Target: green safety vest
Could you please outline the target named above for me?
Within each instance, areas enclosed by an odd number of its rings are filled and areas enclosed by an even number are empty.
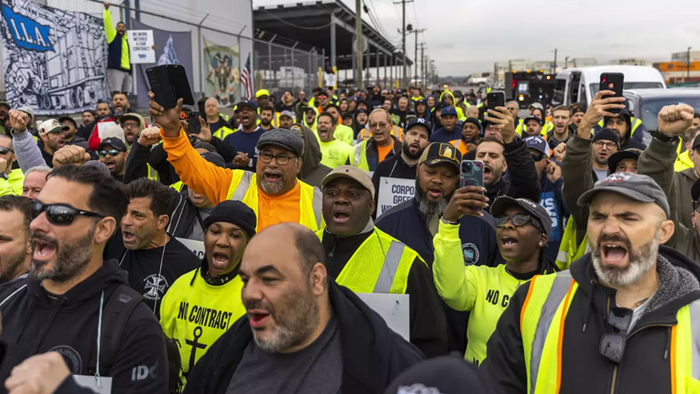
[[[520,325],[527,378],[527,394],[556,394],[560,392],[562,368],[561,362],[562,356],[561,351],[565,334],[565,320],[579,285],[572,277],[569,270],[548,275],[537,275],[531,279],[528,293],[520,313]],[[700,299],[680,308],[677,314],[677,324],[672,327],[670,343],[671,388],[672,393],[700,393]]]
[[[375,227],[373,232],[357,249],[346,264],[336,279],[337,284],[348,288],[355,293],[376,293],[405,294],[407,289],[407,283],[410,270],[417,257],[422,263],[427,265],[416,252],[401,242]],[[322,240],[324,230],[320,230],[315,233]]]

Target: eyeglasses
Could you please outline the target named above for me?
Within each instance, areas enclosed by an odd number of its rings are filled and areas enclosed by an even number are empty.
[[[31,216],[32,220],[40,216],[42,212],[46,212],[46,216],[50,224],[61,226],[66,226],[71,225],[77,215],[92,217],[104,218],[106,216],[101,214],[77,209],[65,204],[44,204],[36,200],[32,202],[31,211]]]
[[[542,160],[546,157],[544,154],[540,153],[532,153],[531,156],[535,162],[538,162]]]
[[[514,227],[520,227],[525,225],[530,221],[536,228],[540,229],[539,223],[537,221],[533,216],[526,214],[519,213],[514,215],[506,216],[502,216],[495,218],[496,226],[500,228],[504,227],[509,220],[510,220]]]
[[[617,145],[615,142],[605,142],[601,140],[597,141],[595,141],[594,144],[597,148],[601,148],[604,146],[608,149],[612,149],[618,146]]]
[[[138,123],[134,122],[123,122],[122,125],[123,128],[131,128],[138,127],[139,125]]]
[[[12,148],[4,147],[0,147],[0,154],[6,154],[10,152],[14,153],[14,150]]]
[[[627,308],[613,307],[608,314],[607,323],[621,332],[614,333],[607,333],[602,336],[599,346],[599,354],[615,363],[619,364],[624,354],[626,342],[627,332],[630,327],[633,315],[633,311]]]
[[[297,156],[277,155],[273,155],[269,152],[259,153],[259,160],[266,164],[271,162],[273,158],[275,159],[278,165],[283,166],[287,165],[288,164],[290,159],[294,158]]]
[[[369,125],[370,129],[374,130],[381,129],[385,129],[389,124],[385,122],[380,122],[382,123],[374,123],[376,124],[370,123]]]
[[[118,155],[121,151],[117,149],[112,149],[108,150],[102,150],[98,152],[98,155],[102,158],[106,157],[107,155],[108,154],[113,157]]]

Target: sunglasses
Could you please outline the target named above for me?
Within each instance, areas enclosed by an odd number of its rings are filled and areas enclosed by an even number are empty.
[[[533,153],[531,155],[534,161],[537,162],[542,161],[544,158],[545,160],[545,155],[541,153]]]
[[[520,227],[525,225],[530,221],[537,229],[541,230],[540,226],[535,217],[527,214],[518,213],[513,215],[507,216],[501,216],[494,219],[498,228],[502,228],[510,220],[514,227]]]
[[[121,151],[117,149],[112,149],[108,150],[102,150],[98,152],[98,155],[102,158],[106,157],[107,155],[108,154],[113,157],[118,155]]]
[[[14,150],[10,148],[4,147],[0,147],[0,154],[6,154],[10,152],[14,153]]]
[[[92,217],[104,218],[106,216],[101,214],[77,209],[65,204],[44,204],[36,200],[32,202],[31,211],[31,216],[32,220],[36,219],[44,211],[48,220],[52,225],[65,226],[71,225],[77,215]]]
[[[631,309],[616,307],[612,307],[608,315],[607,323],[620,331],[616,333],[607,333],[602,336],[599,346],[599,351],[602,356],[617,364],[621,362],[624,354],[626,341],[626,334],[630,327],[633,315],[633,311]]]

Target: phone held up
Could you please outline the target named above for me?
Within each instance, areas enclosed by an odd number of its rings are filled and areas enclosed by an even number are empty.
[[[495,92],[491,93],[488,93],[487,96],[488,109],[496,110],[496,107],[505,107],[505,94],[502,92]]]
[[[177,100],[182,97],[184,105],[194,105],[194,100],[184,67],[181,65],[162,65],[147,69],[146,71],[150,86],[150,90],[154,93],[156,102],[166,109],[176,108],[177,104]]]
[[[472,160],[464,160],[461,162],[460,179],[460,187],[471,186],[484,186],[484,165],[482,161]],[[476,210],[481,211],[481,207],[472,207]]]
[[[608,90],[616,92],[614,95],[607,95],[603,98],[616,97],[623,97],[624,78],[624,74],[620,73],[602,73],[600,79],[599,90]],[[612,113],[619,113],[621,109],[609,109],[608,111]]]

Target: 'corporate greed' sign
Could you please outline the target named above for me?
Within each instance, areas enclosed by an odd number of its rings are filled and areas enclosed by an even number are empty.
[[[377,216],[378,217],[395,206],[400,205],[400,204],[413,198],[415,194],[415,180],[409,179],[404,179],[381,177],[379,184]]]

